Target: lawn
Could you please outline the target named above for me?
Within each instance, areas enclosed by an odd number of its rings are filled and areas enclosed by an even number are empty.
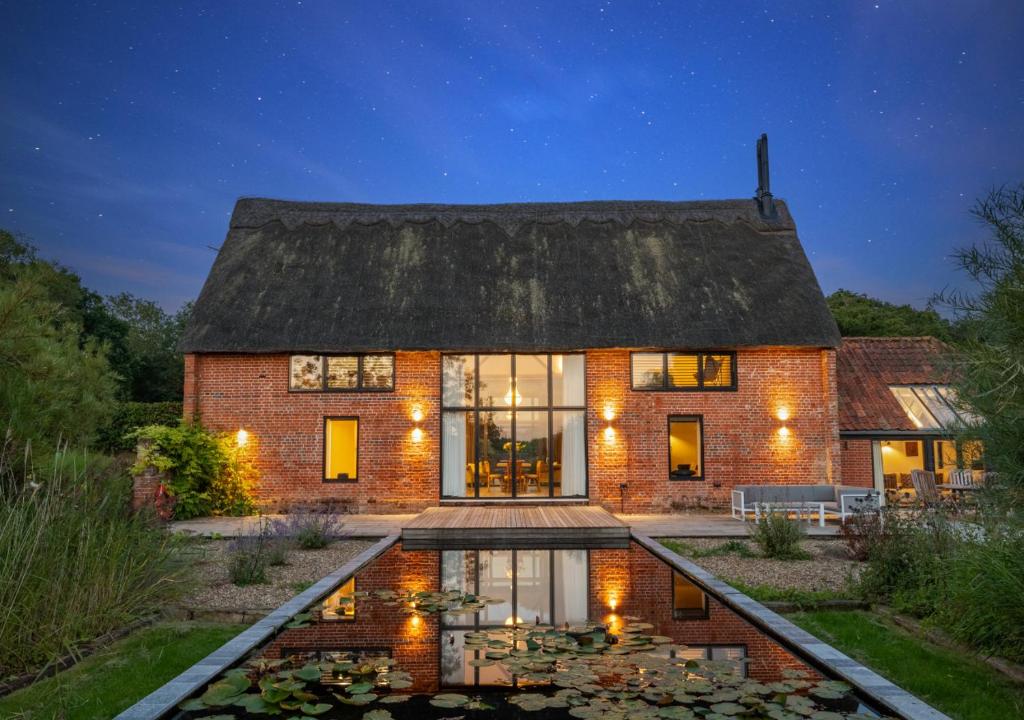
[[[106,720],[113,717],[199,660],[243,630],[242,626],[205,623],[169,622],[144,628],[96,653],[67,671],[0,699],[0,717],[12,720],[54,720],[68,718],[79,720]]]
[[[957,720],[990,720],[1024,716],[1024,688],[972,657],[934,645],[917,637],[869,612],[819,611],[790,614],[788,619],[878,672],[895,683]]]

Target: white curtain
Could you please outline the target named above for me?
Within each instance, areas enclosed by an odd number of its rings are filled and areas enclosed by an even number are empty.
[[[562,443],[562,483],[561,492],[562,496],[584,495],[585,489],[586,464],[584,426],[584,411],[564,413],[564,423]]]
[[[556,607],[554,620],[557,625],[566,622],[572,624],[584,623],[588,618],[588,577],[587,554],[586,550],[555,550]]]
[[[466,436],[466,417],[464,412],[448,412],[443,415],[442,460],[442,495],[450,497],[464,497],[466,492],[467,455]]]
[[[584,406],[585,400],[584,355],[566,355],[561,357],[562,372],[561,397],[555,397],[554,404],[565,407]]]

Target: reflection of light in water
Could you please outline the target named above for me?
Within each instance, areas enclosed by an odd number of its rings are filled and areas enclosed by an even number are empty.
[[[515,616],[511,616],[505,620],[504,625],[508,626],[519,625],[524,623],[524,621],[521,617]]]

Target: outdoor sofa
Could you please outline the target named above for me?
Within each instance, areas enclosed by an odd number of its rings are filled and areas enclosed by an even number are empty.
[[[743,485],[734,487],[732,491],[731,516],[745,521],[747,512],[753,514],[756,523],[763,513],[776,511],[817,514],[820,526],[824,526],[826,513],[837,515],[841,521],[859,511],[867,510],[876,511],[880,507],[877,491],[867,488],[840,485],[818,484],[801,485]]]

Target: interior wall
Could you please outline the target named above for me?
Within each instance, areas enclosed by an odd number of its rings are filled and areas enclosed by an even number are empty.
[[[695,474],[699,475],[701,471],[699,423],[695,421],[685,421],[681,422],[672,422],[670,426],[670,451],[671,465],[668,471],[674,471],[679,464],[690,464]]]
[[[924,448],[922,441],[884,440],[881,443],[881,453],[883,470],[883,474],[909,474],[913,469],[924,470]],[[907,455],[906,450],[908,445],[917,446],[917,456]]]

